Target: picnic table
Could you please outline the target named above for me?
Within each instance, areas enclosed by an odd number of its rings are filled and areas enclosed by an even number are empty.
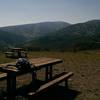
[[[55,84],[65,80],[67,78],[73,74],[74,73],[70,73],[60,77],[57,79],[52,81],[53,75],[53,65],[58,64],[63,62],[63,60],[61,59],[53,58],[39,57],[41,58],[37,58],[29,59],[29,61],[33,66],[32,65],[31,70],[24,73],[23,74],[27,73],[27,72],[31,73],[30,72],[32,73],[32,78],[34,82],[34,70],[37,71],[43,68],[45,68],[45,82],[49,81],[47,80],[52,80],[47,83],[41,86],[36,93],[40,92],[45,89],[49,87],[50,86],[56,85]],[[17,73],[20,73],[20,69],[19,71],[15,66],[8,66],[8,67],[4,65],[8,65],[10,64],[14,65],[16,63],[14,62],[11,63],[3,64],[0,65],[0,71],[6,73],[7,73],[7,91],[8,95],[7,96],[7,100],[15,100],[16,96],[16,81]],[[34,92],[30,93],[32,92],[28,93],[29,97],[29,99],[31,95],[35,94]]]
[[[10,51],[5,52],[6,57],[14,58],[27,57],[27,53],[24,49],[23,51],[23,48],[11,48]]]

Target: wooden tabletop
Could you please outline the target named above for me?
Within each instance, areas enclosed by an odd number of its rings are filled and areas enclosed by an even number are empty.
[[[33,66],[32,65],[33,69],[35,67],[37,69],[41,69],[42,67],[51,66],[55,64],[61,63],[62,61],[62,59],[53,58],[41,57],[39,58],[35,58],[29,59],[29,61]],[[12,72],[18,72],[18,69],[14,66],[10,66],[11,65],[15,65],[16,63],[17,62],[12,62],[10,63],[0,64],[0,69],[2,72],[6,72],[6,73],[11,71]],[[7,66],[8,64],[9,66]]]
[[[11,50],[20,51],[24,49],[21,48],[11,48]]]
[[[29,59],[29,62],[31,62],[33,66],[34,65],[36,67],[40,67],[44,66],[51,65],[59,63],[63,62],[62,61],[62,59],[52,58],[40,57],[42,58],[37,58]]]

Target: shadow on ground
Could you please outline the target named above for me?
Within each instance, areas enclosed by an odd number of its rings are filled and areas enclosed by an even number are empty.
[[[80,93],[80,92],[75,90],[69,89],[67,89],[63,86],[61,86],[57,85],[57,86],[50,88],[44,92],[41,93],[30,98],[30,100],[55,100],[53,99],[58,100],[74,100]],[[25,92],[20,93],[24,96],[25,96],[24,98],[26,98],[26,97],[25,94],[27,94],[27,91],[25,91],[26,89],[23,91]],[[20,100],[22,100],[21,98]]]
[[[57,87],[52,87],[54,88],[50,89],[44,93],[41,93],[40,95],[32,97],[31,99],[40,100],[38,99],[42,100],[40,99],[45,100],[55,100],[53,99],[58,100],[74,100],[77,96],[78,94],[79,96],[80,92],[75,90],[67,89],[63,86],[55,86]]]
[[[79,91],[75,90],[73,90],[64,86],[60,85],[56,85],[56,86],[51,87],[42,92],[40,92],[40,93],[33,96],[28,99],[33,100],[55,100],[53,99],[58,100],[75,100],[75,98],[81,93]],[[34,91],[38,90],[39,87],[43,84],[44,84],[44,82],[39,80],[37,80],[35,81],[30,83],[30,84],[22,86],[23,87],[17,88],[16,93],[16,100],[27,100],[27,98],[28,100],[27,95],[29,92],[34,90]],[[0,100],[5,100],[3,99],[7,97],[7,93],[5,92],[1,92],[0,95]]]
[[[43,92],[33,96],[33,97],[30,98],[30,100],[40,100],[38,99],[43,100],[53,100],[51,99],[55,100],[53,99],[60,100],[73,100],[81,93],[79,91],[70,89],[65,87],[65,86],[60,85],[56,85],[56,86],[51,87],[47,89],[47,90]],[[31,88],[35,88],[33,87],[33,83],[32,83],[28,86],[24,86],[20,89],[18,90],[18,94],[24,96],[26,98],[27,97],[26,94],[28,94],[30,90],[34,90]],[[44,83],[41,81],[37,81],[36,85],[37,85],[37,89],[35,85],[34,83],[34,85],[37,90],[39,87],[38,86],[41,86],[39,85]]]
[[[53,99],[58,100],[75,100],[75,99],[80,93],[80,92],[75,90],[69,89],[67,89],[63,86],[58,86],[58,85],[54,87],[49,89],[46,91],[38,95],[31,97],[30,100],[55,100]],[[24,97],[19,98],[16,98],[16,100],[27,100],[27,97],[24,95],[20,95]],[[23,94],[26,94],[27,91],[24,91]],[[0,98],[0,100],[4,100],[6,99]]]

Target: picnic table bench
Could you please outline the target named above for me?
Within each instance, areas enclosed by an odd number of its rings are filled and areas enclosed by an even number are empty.
[[[63,73],[61,76],[54,79],[40,86],[40,87],[37,91],[33,92],[35,91],[31,92],[30,92],[26,95],[28,95],[28,100],[29,100],[33,99],[31,97],[35,95],[38,95],[42,92],[44,92],[50,88],[53,87],[62,82],[65,81],[65,85],[67,89],[68,87],[68,78],[70,78],[73,74],[73,72],[68,72],[70,73]]]
[[[45,68],[45,80],[44,84],[40,85],[40,88],[39,88],[35,91],[30,90],[27,94],[28,99],[31,100],[31,96],[35,95],[36,93],[36,95],[48,89],[49,88],[54,86],[64,81],[65,81],[66,86],[68,86],[67,80],[74,74],[71,72],[65,73],[64,71],[64,74],[59,74],[59,77],[54,78],[53,74],[52,70],[53,72],[52,66],[53,68],[53,65],[64,62],[62,60],[62,59],[51,58],[41,57],[42,58],[37,58],[29,59],[29,60],[33,66],[32,66],[31,70],[32,76],[32,80],[34,83],[34,70],[37,71],[43,68]],[[16,77],[17,73],[21,73],[20,72],[15,66],[5,66],[6,64],[1,64],[0,67],[0,71],[5,73],[7,73],[3,76],[7,78],[7,92],[8,90],[7,100],[15,100],[16,96],[16,80],[17,82]],[[16,63],[14,62],[10,63],[6,63],[8,64],[6,65],[12,64],[12,65]],[[27,72],[27,70],[25,73],[22,74],[28,73]],[[28,71],[29,74],[31,72],[29,71]]]

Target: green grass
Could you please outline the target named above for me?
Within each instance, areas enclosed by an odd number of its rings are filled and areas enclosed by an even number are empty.
[[[74,99],[77,100],[100,100],[100,50],[97,50],[93,51],[84,51],[73,53],[75,52],[29,52],[28,57],[28,58],[43,57],[50,57],[59,58],[63,59],[64,62],[57,67],[56,66],[56,70],[57,68],[59,69],[54,71],[55,73],[57,72],[66,71],[64,70],[69,71],[75,72],[74,73],[74,77],[73,75],[70,81],[69,79],[69,87],[74,90],[78,91],[81,93]],[[12,59],[5,58],[4,54],[0,54],[0,63],[10,62],[11,61],[15,61]],[[24,83],[28,81],[28,75],[25,81],[23,81],[20,79],[22,83]],[[43,73],[44,72],[40,71],[38,76],[41,77],[41,73],[42,75]]]
[[[0,53],[0,64],[10,62],[15,61],[15,59],[7,58],[6,57],[4,53]]]

